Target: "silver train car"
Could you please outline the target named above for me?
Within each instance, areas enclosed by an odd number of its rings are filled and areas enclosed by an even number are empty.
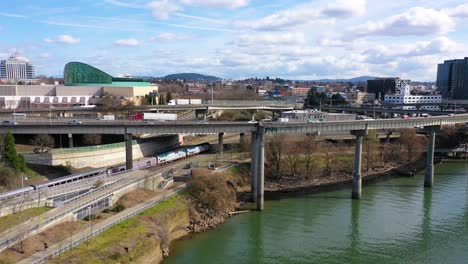
[[[117,166],[97,169],[85,172],[62,177],[42,183],[18,189],[0,193],[0,200],[10,199],[15,197],[19,197],[26,194],[38,190],[36,189],[50,188],[86,179],[105,174],[109,176],[127,171],[125,165]],[[203,144],[181,148],[171,151],[159,154],[153,157],[138,160],[134,162],[134,169],[140,169],[165,164],[196,155],[206,151],[210,149],[210,143],[203,143]]]

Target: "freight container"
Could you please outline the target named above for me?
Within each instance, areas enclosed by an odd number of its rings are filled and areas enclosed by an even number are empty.
[[[177,120],[177,114],[165,113],[143,113],[143,119],[146,120]]]
[[[115,120],[115,116],[113,115],[105,115],[98,117],[98,120]]]
[[[195,105],[197,105],[202,104],[202,100],[200,99],[190,99],[190,104]]]

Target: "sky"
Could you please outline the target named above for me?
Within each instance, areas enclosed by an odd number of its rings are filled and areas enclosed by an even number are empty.
[[[163,76],[174,73],[191,72],[213,75],[227,79],[241,79],[253,77],[279,77],[294,80],[307,80],[327,78],[350,78],[364,75],[377,76],[397,76],[418,81],[432,81],[436,80],[437,64],[449,59],[468,57],[468,1],[454,0],[313,0],[76,0],[72,1],[54,0],[0,0],[0,59],[5,59],[17,49],[36,66],[36,73],[51,76],[62,77],[64,64],[71,61],[78,61],[90,64],[116,76],[127,75],[138,76]]]

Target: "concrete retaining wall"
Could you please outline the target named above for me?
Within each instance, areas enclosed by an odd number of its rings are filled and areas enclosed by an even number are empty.
[[[45,165],[66,165],[68,164],[75,168],[92,167],[105,167],[123,163],[126,161],[125,154],[125,147],[121,147],[119,148],[107,149],[85,152],[69,153],[55,154],[51,153],[29,154],[24,154],[27,163]],[[179,135],[174,135],[172,136],[165,136],[157,138],[153,141],[133,145],[133,159],[137,159],[154,155],[163,149],[179,143]]]

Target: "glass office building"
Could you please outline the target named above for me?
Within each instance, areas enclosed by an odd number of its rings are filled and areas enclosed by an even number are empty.
[[[438,64],[437,80],[436,84],[438,88],[444,99],[455,99],[459,100],[461,99],[465,100],[468,99],[468,56],[463,59],[447,60],[442,64]]]

